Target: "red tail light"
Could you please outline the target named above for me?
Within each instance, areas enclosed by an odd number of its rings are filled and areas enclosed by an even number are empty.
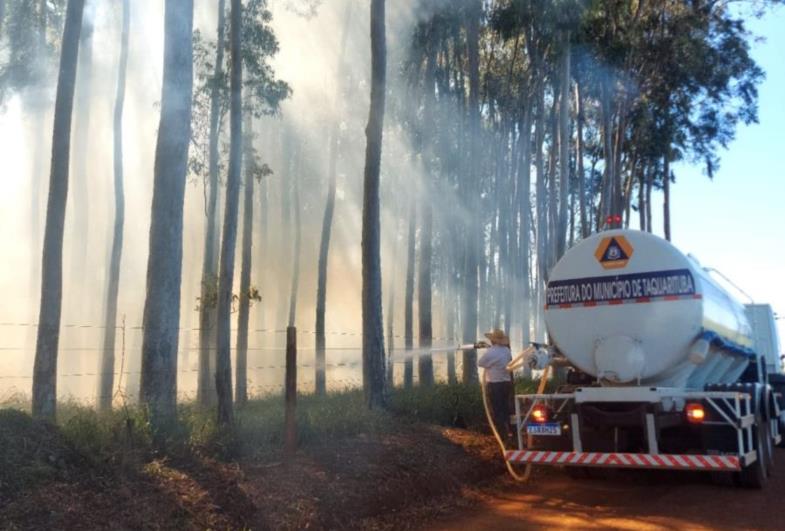
[[[542,423],[548,422],[550,418],[550,411],[548,407],[543,404],[538,404],[533,407],[530,417],[533,422]]]
[[[705,419],[706,415],[705,410],[702,404],[698,403],[688,403],[685,408],[685,411],[688,422],[695,424],[701,424]]]

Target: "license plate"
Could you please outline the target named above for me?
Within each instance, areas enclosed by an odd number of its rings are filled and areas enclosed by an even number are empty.
[[[559,436],[561,435],[561,425],[558,423],[544,423],[540,424],[527,424],[527,434],[532,435]]]

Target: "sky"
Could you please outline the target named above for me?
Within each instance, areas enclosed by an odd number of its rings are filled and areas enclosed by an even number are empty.
[[[777,7],[761,19],[749,21],[749,29],[761,39],[753,44],[752,55],[767,75],[759,90],[759,123],[740,127],[734,140],[722,154],[721,167],[711,181],[699,167],[681,163],[675,167],[676,183],[672,190],[672,242],[683,251],[693,254],[703,266],[716,268],[752,297],[756,303],[769,303],[783,318],[777,321],[782,352],[785,347],[785,181],[785,131],[785,7]],[[657,233],[662,234],[662,196],[658,193],[654,216],[654,225]]]

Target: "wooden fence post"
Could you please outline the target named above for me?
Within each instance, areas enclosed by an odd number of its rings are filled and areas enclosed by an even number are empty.
[[[296,451],[297,441],[296,408],[297,384],[297,352],[296,327],[288,326],[286,332],[286,352],[285,387],[285,453],[292,454]]]

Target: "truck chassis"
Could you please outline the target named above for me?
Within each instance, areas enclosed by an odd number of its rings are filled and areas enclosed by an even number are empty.
[[[741,472],[750,469],[759,458],[759,423],[766,423],[764,433],[771,439],[761,444],[780,444],[782,439],[779,428],[781,396],[768,389],[762,401],[756,401],[750,393],[734,391],[686,391],[682,389],[650,387],[582,387],[567,393],[516,395],[515,400],[515,420],[518,449],[507,451],[505,457],[511,463],[589,467],[657,469],[725,472]],[[588,420],[581,415],[582,406],[616,406],[621,405],[640,406],[641,415],[640,426],[643,432],[641,451],[592,451],[591,445],[587,448],[582,436]],[[705,409],[706,417],[695,430],[704,430],[723,426],[722,443],[714,447],[704,444],[679,453],[662,452],[659,437],[664,418],[668,415],[673,426],[674,416],[679,417],[688,403],[700,403]],[[535,410],[543,407],[550,411],[552,424],[558,423],[559,436],[531,435],[528,426],[537,426],[532,417]],[[760,453],[765,461],[767,454]]]

